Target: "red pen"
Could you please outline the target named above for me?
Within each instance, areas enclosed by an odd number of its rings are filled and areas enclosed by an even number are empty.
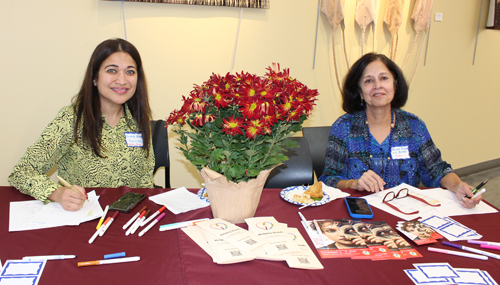
[[[142,227],[148,223],[152,220],[164,210],[166,209],[166,206],[164,206],[158,210],[152,215],[144,221],[142,222],[140,226]]]
[[[134,234],[139,227],[146,218],[150,212],[149,208],[146,213],[141,217],[137,220],[136,224],[133,225],[130,233],[133,234]]]
[[[138,221],[140,221],[142,217],[146,214],[146,210],[143,210],[140,215],[134,222],[127,231],[126,234],[128,236],[136,225],[137,225]]]
[[[114,215],[112,216],[107,224],[101,227],[102,229],[100,233],[99,232],[99,236],[103,236],[103,235],[110,226],[118,214],[120,212],[116,211]]]

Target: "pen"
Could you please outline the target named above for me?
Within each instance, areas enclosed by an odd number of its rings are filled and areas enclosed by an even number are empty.
[[[103,236],[103,235],[111,225],[112,223],[115,219],[119,212],[117,210],[114,215],[110,218],[108,223],[104,226],[101,227],[101,233],[100,231],[99,236]]]
[[[162,213],[159,217],[152,222],[137,235],[141,236],[144,235],[147,231],[155,225],[160,220],[165,216],[165,213]]]
[[[107,214],[109,207],[109,206],[108,204],[105,208],[103,216],[101,217],[97,226],[96,229],[99,229],[101,226]]]
[[[24,260],[29,261],[46,260],[54,260],[67,259],[71,259],[76,258],[76,255],[47,255],[45,256],[26,256],[21,259]]]
[[[481,244],[479,245],[483,244],[487,245],[500,246],[500,243],[494,242],[483,241],[475,240],[469,240],[466,242],[474,244]]]
[[[481,244],[480,247],[483,248],[491,249],[500,250],[500,246],[489,245]]]
[[[456,255],[459,256],[472,258],[484,260],[488,260],[488,257],[483,255],[473,254],[456,251],[453,251],[436,248],[430,247],[428,247],[428,251],[436,252],[441,253],[452,255]]]
[[[325,246],[327,245],[325,241],[320,227],[319,226],[319,225],[315,219],[314,218],[313,222],[317,231],[318,234],[322,242],[322,245]]]
[[[305,226],[308,227],[308,225],[307,221],[303,215],[300,213],[302,212],[298,212],[298,214],[303,222],[304,222]]]
[[[454,244],[449,242],[443,241],[443,244],[464,250],[472,252],[483,255],[497,259],[500,259],[500,255],[495,254],[485,251],[469,247],[463,246],[456,244]]]
[[[152,220],[158,215],[165,209],[166,209],[166,206],[163,206],[163,207],[156,211],[156,212],[143,222],[142,222],[140,226],[142,227],[148,223]]]
[[[142,223],[146,218],[150,212],[150,209],[148,209],[143,216],[138,219],[135,225],[132,226],[132,230],[131,230],[130,234],[134,234],[138,228],[139,228]]]
[[[128,262],[139,261],[140,259],[139,255],[134,257],[115,258],[113,259],[99,260],[82,262],[78,262],[78,267],[85,266],[99,265],[108,264],[119,263]]]
[[[125,234],[128,236],[129,234],[133,234],[140,223],[141,219],[143,218],[147,211],[145,210],[143,211],[142,211],[140,215],[134,222],[130,227]]]
[[[478,186],[473,189],[472,192],[474,194],[489,181],[488,179],[486,180],[478,185]]]
[[[133,216],[123,227],[124,230],[133,223],[136,219],[141,213],[143,211],[147,208],[145,206]]]
[[[111,219],[111,217],[108,217],[100,228],[99,230],[98,228],[97,232],[99,233],[99,236],[102,236],[103,235],[103,231],[104,231],[108,224]]]
[[[56,176],[63,186],[68,187],[79,193],[82,193],[79,191],[75,188],[69,183],[65,180],[59,176],[57,174]],[[85,194],[87,198],[86,199],[88,202],[88,196],[86,192]]]
[[[161,225],[159,230],[161,231],[165,231],[175,229],[186,227],[192,225],[194,225],[199,222],[206,220],[208,220],[208,218],[202,218],[204,219],[200,219],[189,221],[176,223]]]
[[[483,188],[483,189],[476,193],[471,199],[473,199],[484,193],[484,192],[487,190]]]

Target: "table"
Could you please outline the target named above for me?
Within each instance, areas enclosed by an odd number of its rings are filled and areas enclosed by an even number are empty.
[[[402,270],[413,268],[413,263],[446,262],[456,268],[477,268],[487,271],[498,283],[500,279],[500,260],[490,258],[488,261],[484,261],[436,253],[427,251],[427,246],[415,246],[424,257],[404,260],[391,260],[381,261],[341,259],[320,259],[325,269],[321,270],[311,270],[291,269],[283,262],[255,260],[249,262],[226,265],[218,265],[181,230],[158,232],[158,224],[142,237],[134,236],[125,236],[122,227],[141,206],[146,206],[153,211],[161,207],[147,199],[143,200],[131,214],[120,214],[103,237],[99,237],[93,244],[88,244],[88,240],[95,231],[97,220],[85,223],[75,227],[68,226],[46,229],[8,233],[9,202],[14,201],[32,200],[12,187],[0,187],[0,259],[4,262],[9,259],[19,259],[26,255],[77,254],[77,259],[48,261],[39,284],[216,284],[260,284],[270,281],[277,284],[294,284],[298,282],[314,284],[371,284],[375,283],[394,284],[413,284]],[[273,216],[280,222],[287,223],[289,227],[297,227],[315,253],[319,257],[301,223],[297,211],[298,206],[289,203],[280,198],[279,193],[281,189],[264,189],[256,216]],[[457,221],[478,231],[486,241],[499,241],[500,213],[452,217]],[[308,220],[330,218],[334,219],[349,218],[343,200],[336,200],[322,206],[305,208],[301,211]],[[137,262],[86,267],[77,267],[76,262],[102,259],[103,255],[124,251],[129,256],[141,256],[141,260]],[[164,224],[208,217],[212,217],[210,207],[176,215],[168,211],[159,224]],[[113,189],[96,189],[102,206],[109,204],[131,189],[122,188]],[[394,227],[399,218],[373,207],[374,221],[385,221]],[[165,189],[132,189],[135,192],[144,193],[149,196],[169,190]],[[344,190],[355,196],[361,196],[362,192]],[[441,243],[430,246],[445,248]],[[470,245],[462,241],[457,244]],[[478,248],[477,244],[469,246]]]

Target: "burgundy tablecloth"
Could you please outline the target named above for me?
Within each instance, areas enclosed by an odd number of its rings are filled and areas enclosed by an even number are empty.
[[[88,245],[88,240],[95,230],[96,222],[89,222],[76,227],[67,227],[8,233],[9,202],[31,199],[10,187],[0,187],[0,237],[0,258],[3,262],[8,259],[17,259],[27,255],[66,254],[77,254],[77,260],[48,261],[39,284],[140,284],[261,284],[271,282],[278,284],[312,283],[317,284],[413,284],[402,269],[413,269],[413,263],[446,262],[456,268],[477,268],[488,271],[496,281],[500,281],[500,260],[492,259],[485,261],[435,253],[426,251],[428,246],[415,246],[424,257],[404,260],[390,260],[382,261],[339,259],[320,259],[325,269],[321,270],[302,270],[289,268],[285,262],[255,260],[243,263],[227,265],[218,265],[181,230],[158,232],[158,225],[142,237],[135,236],[125,236],[121,227],[133,214],[120,214],[117,219],[103,237],[98,238],[92,245]],[[282,200],[279,195],[280,189],[265,189],[255,216],[273,216],[279,221],[298,228],[311,247],[313,246],[303,227],[297,214],[297,206]],[[478,215],[452,217],[483,235],[483,240],[499,241],[500,225],[500,213]],[[309,207],[301,211],[307,219],[350,218],[342,200],[337,200],[318,207]],[[76,262],[99,259],[105,254],[125,251],[128,256],[141,256],[141,261],[132,263],[78,268]],[[211,209],[207,208],[180,214],[176,216],[168,211],[161,224],[211,217]],[[101,205],[110,204],[126,190],[122,189],[96,189],[101,196]],[[394,227],[399,218],[374,208],[374,221],[385,221]],[[167,190],[163,189],[132,189],[136,192],[141,192],[150,196]],[[146,199],[138,207],[147,206],[153,210],[160,207]],[[462,241],[456,243],[479,248]],[[430,246],[447,248],[439,243]],[[361,196],[355,191],[349,191],[355,196]]]

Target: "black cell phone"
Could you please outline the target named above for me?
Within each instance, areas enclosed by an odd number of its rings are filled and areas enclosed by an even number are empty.
[[[352,218],[359,219],[369,219],[373,218],[373,213],[368,203],[365,198],[351,197],[346,197],[345,199],[345,203],[347,207],[349,214]]]
[[[143,200],[146,196],[145,194],[131,192],[127,192],[109,206],[109,210],[113,210],[118,211],[124,213],[129,213],[139,202]]]

